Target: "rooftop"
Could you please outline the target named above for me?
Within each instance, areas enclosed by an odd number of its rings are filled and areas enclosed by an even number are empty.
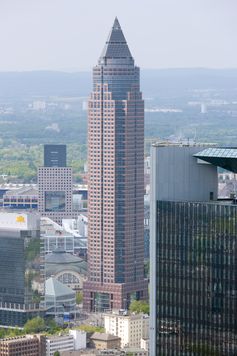
[[[57,280],[57,279],[54,278],[52,277],[48,279],[47,278],[45,285],[45,294],[48,296],[63,297],[69,295],[75,294],[75,292],[73,290]]]
[[[128,58],[132,59],[132,55],[131,54],[125,38],[118,20],[116,16],[114,23],[101,55],[100,59],[111,58]]]
[[[117,340],[119,339],[120,341],[120,337],[114,335],[103,333],[95,332],[91,337],[91,339],[96,340],[106,341]]]
[[[237,174],[237,148],[231,147],[233,148],[228,148],[222,147],[224,148],[214,147],[209,147],[195,154],[194,153],[194,157],[198,158],[215,166],[217,166]]]

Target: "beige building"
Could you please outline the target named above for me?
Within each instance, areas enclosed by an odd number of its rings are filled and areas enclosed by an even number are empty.
[[[44,354],[41,344],[40,337],[31,335],[26,335],[28,336],[20,336],[18,337],[8,338],[0,340],[0,356],[18,356],[22,355],[27,356],[43,356]]]
[[[121,338],[121,348],[127,347],[140,348],[141,344],[141,338],[148,338],[149,322],[149,317],[145,315],[141,314],[122,315],[112,313],[114,314],[104,314],[104,325],[106,333],[112,334],[117,336]]]
[[[90,341],[91,347],[98,349],[96,350],[113,349],[119,349],[121,344],[121,340],[120,337],[117,336],[104,333],[100,333],[96,332],[90,337]]]

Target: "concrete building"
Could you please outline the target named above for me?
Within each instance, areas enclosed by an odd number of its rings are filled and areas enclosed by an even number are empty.
[[[60,351],[58,352],[65,351],[73,351],[74,349],[74,339],[72,335],[57,335],[48,337],[45,338],[46,350],[46,356],[53,356],[56,351]]]
[[[97,65],[93,70],[93,90],[88,105],[88,153],[89,181],[88,190],[89,195],[88,204],[88,258],[89,280],[84,284],[83,301],[84,308],[89,311],[126,308],[129,304],[131,299],[146,299],[148,295],[147,282],[144,278],[144,228],[143,224],[144,216],[144,104],[140,90],[139,79],[139,68],[134,65],[134,61],[127,44],[119,23],[116,18],[105,46]]]
[[[45,356],[53,356],[56,351],[60,351],[60,355],[64,352],[75,351],[83,349],[87,348],[86,347],[86,334],[84,331],[78,330],[69,330],[69,334],[65,335],[60,335],[48,336],[44,337],[45,341],[45,347],[46,351]]]
[[[11,338],[1,339],[0,342],[0,356],[33,356],[43,356],[44,354],[41,345],[41,341],[40,337],[31,335],[27,335],[25,336],[20,336]]]
[[[237,331],[236,324],[237,302],[237,263],[236,259],[237,251],[237,207],[235,199],[217,200],[217,166],[237,173],[237,149],[212,147],[155,144],[152,148],[151,225],[150,274],[151,278],[150,297],[151,318],[150,329],[150,354],[182,355],[188,353],[210,354],[233,355],[237,354]]]
[[[90,338],[90,344],[92,348],[95,348],[99,350],[110,349],[119,349],[120,347],[120,343],[121,339],[118,337],[114,335],[106,334],[108,333],[103,333],[95,332]]]
[[[45,145],[44,156],[44,166],[38,168],[38,210],[41,216],[46,216],[58,223],[61,224],[63,218],[73,218],[72,196],[73,192],[72,179],[72,168],[66,166],[66,145]]]
[[[122,315],[113,313],[111,314],[104,314],[104,325],[106,333],[112,334],[117,336],[121,338],[121,348],[130,347],[140,348],[142,338],[148,338],[149,328],[149,317],[142,314],[134,315],[136,314]]]

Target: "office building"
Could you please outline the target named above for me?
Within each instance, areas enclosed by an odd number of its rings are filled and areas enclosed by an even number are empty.
[[[88,105],[88,165],[89,169],[88,204],[88,247],[89,279],[84,285],[84,309],[102,311],[106,309],[121,308],[127,308],[132,299],[147,299],[147,282],[144,278],[144,129],[144,104],[140,90],[139,79],[139,68],[134,65],[134,61],[127,44],[119,23],[116,17],[110,34],[97,65],[93,71],[93,90]]]
[[[4,339],[0,340],[0,356],[15,356],[19,355],[30,356],[42,356],[44,355],[44,351],[41,344],[41,340],[40,336],[32,335],[28,335],[24,336],[21,336],[9,338]]]
[[[141,339],[147,339],[149,331],[149,316],[141,314],[134,315],[136,314],[125,315],[117,313],[104,314],[104,326],[106,333],[112,334],[117,336],[121,338],[121,347],[124,348],[132,348],[130,347],[140,348],[141,344]]]
[[[67,163],[66,162],[66,145],[54,145],[46,144],[48,145],[44,145],[44,167],[66,167]]]
[[[168,355],[201,354],[237,355],[237,325],[236,321],[237,303],[237,209],[236,199],[218,200],[217,183],[217,166],[237,173],[237,149],[213,148],[209,147],[156,144],[152,148],[151,223],[151,295],[150,351],[151,355],[163,354]]]
[[[46,353],[45,351],[45,356],[53,356],[56,351],[60,352],[60,356],[62,352],[78,350],[87,348],[86,347],[86,334],[84,331],[78,330],[69,330],[68,334],[61,335],[47,336],[43,337],[44,339],[45,347]]]
[[[45,145],[44,152],[44,166],[38,168],[38,210],[41,216],[46,216],[58,223],[61,224],[64,218],[73,218],[72,197],[73,190],[72,183],[72,168],[66,166],[66,145]]]
[[[19,214],[17,213],[0,213],[0,274],[1,278],[0,287],[0,325],[5,326],[23,326],[29,316],[43,315],[39,308],[40,296],[37,290],[32,287],[35,279],[39,280],[43,277],[40,272],[40,266],[37,262],[40,256],[40,219],[38,214],[28,213]],[[34,272],[31,277],[30,271]]]

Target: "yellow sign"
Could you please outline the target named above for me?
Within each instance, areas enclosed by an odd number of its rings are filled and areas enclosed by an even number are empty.
[[[16,222],[23,223],[25,222],[25,218],[22,216],[17,216],[16,218]]]

